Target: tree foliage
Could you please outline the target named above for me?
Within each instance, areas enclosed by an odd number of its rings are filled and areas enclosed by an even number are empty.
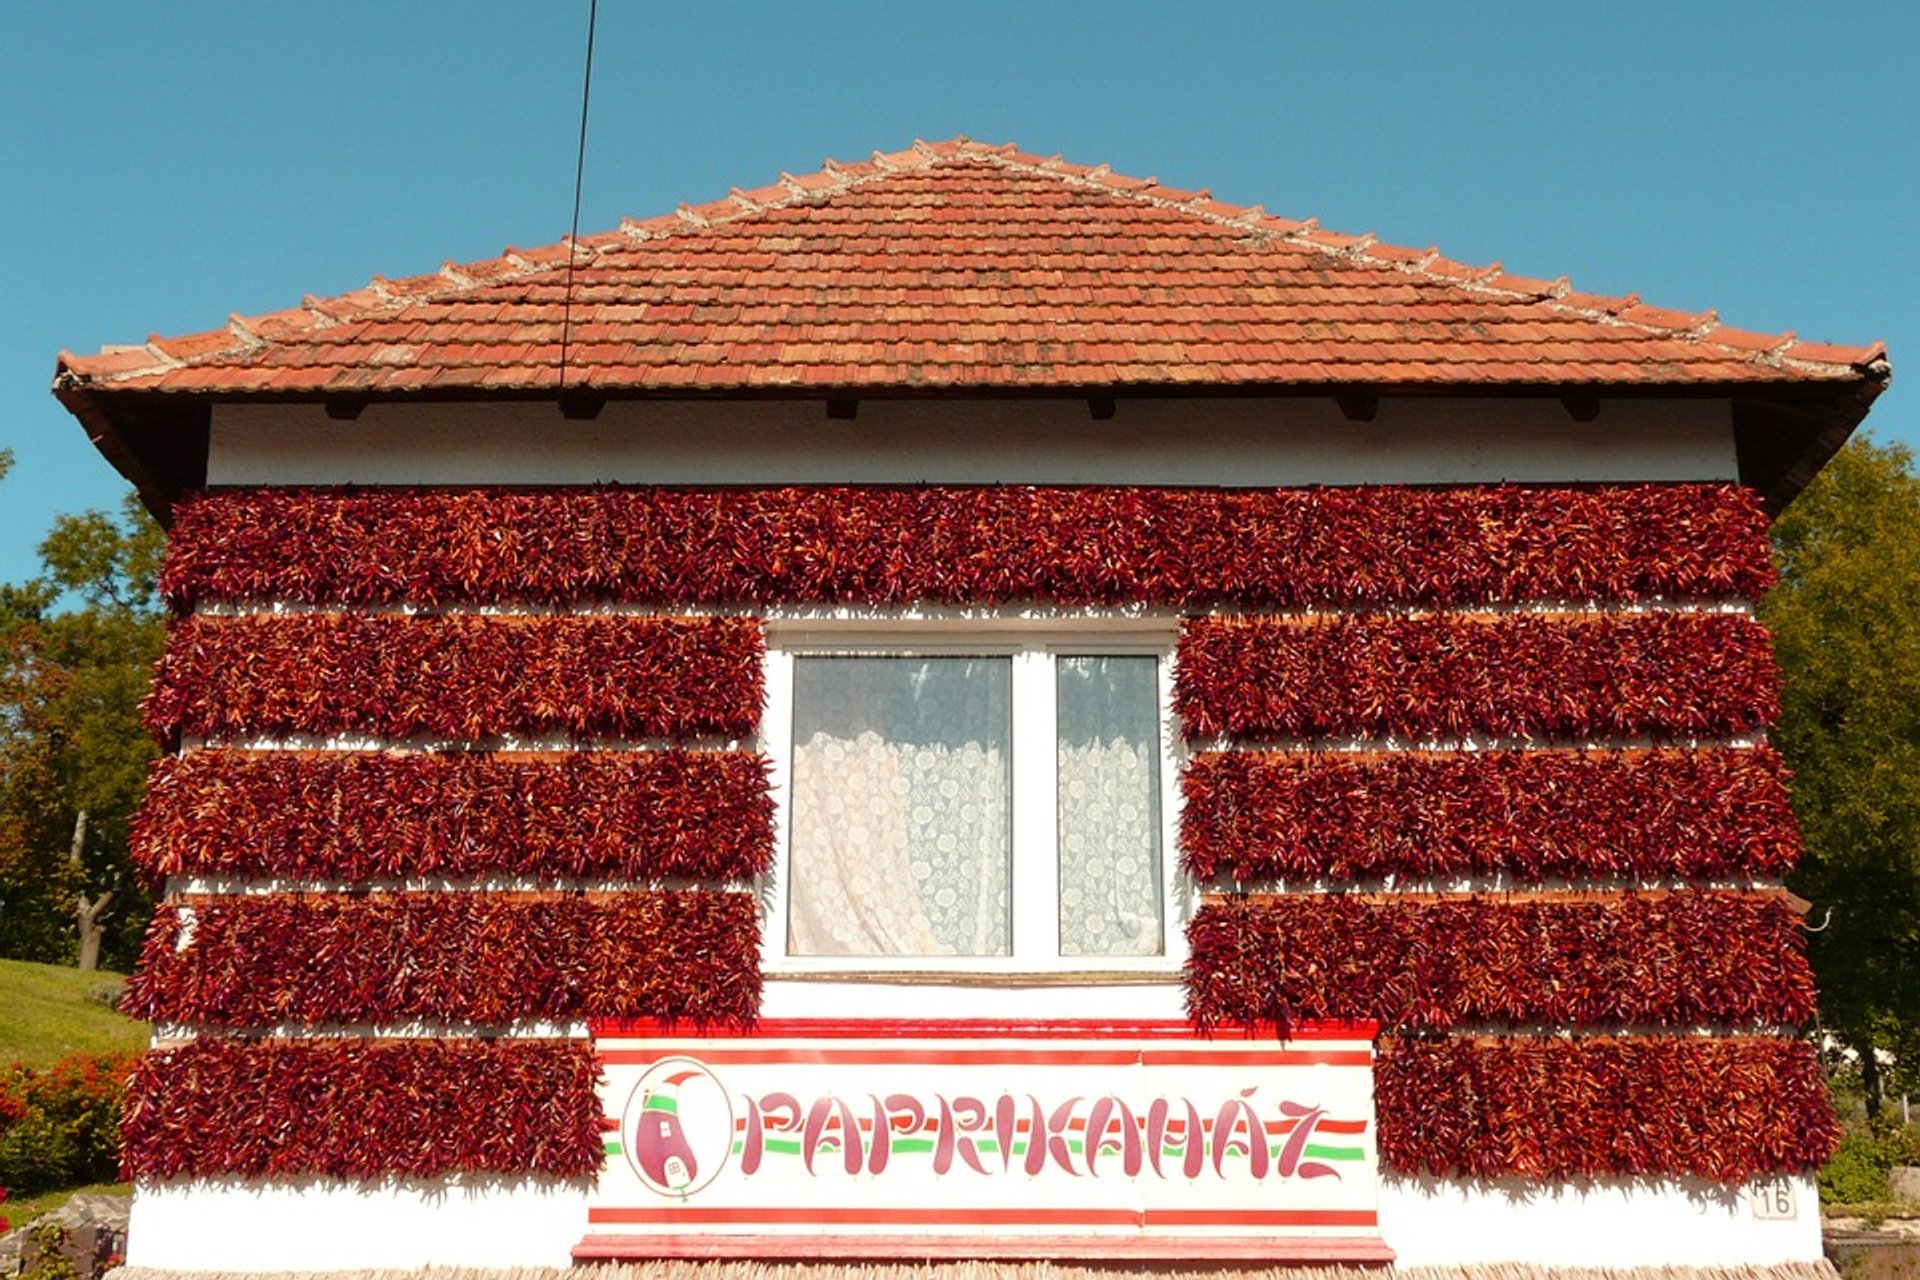
[[[1892,1051],[1910,1081],[1920,1060],[1920,482],[1910,450],[1862,438],[1847,445],[1776,522],[1774,538],[1782,579],[1762,608],[1776,638],[1783,675],[1782,716],[1775,739],[1795,772],[1794,801],[1808,849],[1792,884],[1813,902],[1815,926],[1831,908],[1831,922],[1810,937],[1826,1027],[1860,1054],[1870,1110],[1876,1110],[1884,1084],[1877,1051]]]
[[[0,955],[52,962],[71,961],[81,953],[82,915],[94,908],[102,959],[121,968],[132,963],[151,907],[128,862],[128,827],[143,790],[152,748],[138,711],[165,630],[155,584],[164,534],[130,494],[117,515],[94,511],[59,517],[39,549],[41,572],[26,583],[0,585]],[[0,477],[12,458],[0,453]]]

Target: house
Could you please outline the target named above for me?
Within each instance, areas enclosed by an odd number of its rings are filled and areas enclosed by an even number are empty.
[[[932,1258],[1546,1265],[1787,1264],[1819,1257],[1814,1169],[1836,1132],[1805,1028],[1815,1010],[1797,903],[1779,885],[1798,849],[1780,761],[1766,743],[1777,677],[1751,603],[1772,581],[1765,524],[1840,445],[1889,376],[1883,349],[1820,346],[1447,260],[1096,169],[959,140],[874,156],[563,244],[394,280],[196,335],[61,359],[54,390],[172,531],[163,589],[177,613],[147,712],[166,753],[138,825],[138,858],[168,886],[129,999],[159,1026],[127,1110],[134,1265],[231,1270],[557,1265],[573,1257]]]

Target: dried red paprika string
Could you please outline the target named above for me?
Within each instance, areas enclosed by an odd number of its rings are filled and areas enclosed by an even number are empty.
[[[1419,740],[1473,736],[1565,738],[1739,736],[1764,728],[1777,716],[1776,673],[1766,629],[1751,617],[1730,613],[1633,613],[1545,617],[1523,614],[1482,618],[1394,615],[1328,617],[1308,622],[1261,617],[1188,619],[1180,638],[1175,703],[1189,737],[1307,738],[1381,735]]]
[[[282,1025],[382,1025],[420,1020],[498,1026],[530,1019],[560,1021],[594,1017],[636,1017],[744,1027],[753,1021],[761,998],[759,907],[748,892],[634,890],[600,893],[379,892],[353,895],[280,893],[190,897],[159,907],[122,1007],[141,1019],[235,1028]]]
[[[1806,1172],[1820,1166],[1837,1146],[1839,1130],[1813,1046],[1802,1040],[1768,1037],[1451,1037],[1432,1039],[1387,1035],[1378,1044],[1375,1096],[1382,1166],[1395,1171],[1443,1176],[1554,1180],[1615,1176],[1693,1176],[1734,1184],[1765,1174]]]
[[[358,733],[405,739],[416,735],[472,741],[507,735],[563,734],[579,738],[744,738],[757,728],[762,704],[762,631],[756,619],[607,616],[503,617],[296,614],[281,616],[195,616],[173,624],[146,706],[147,725],[163,744],[187,737]]]
[[[359,604],[656,602],[670,605],[937,602],[978,605],[1030,599],[1072,604],[1154,603],[1168,605],[1459,604],[1543,600],[1758,597],[1774,580],[1763,512],[1753,491],[1727,485],[1376,487],[1223,490],[1060,486],[476,489],[256,489],[212,494],[178,503],[162,589],[178,609],[209,601],[276,600]]]
[[[1522,751],[1370,754],[1237,751],[1197,753],[1182,777],[1181,850],[1186,871],[1197,878],[1333,880],[1502,874],[1523,880],[1617,878],[1633,881],[1784,875],[1796,862],[1801,844],[1787,796],[1785,767],[1775,751],[1758,749]]]
[[[321,1177],[378,1182],[394,1177],[435,1178],[457,1173],[536,1174],[567,1178],[594,1177],[603,1160],[597,1063],[589,1042],[550,1040],[202,1039],[142,1056],[130,1080],[123,1121],[122,1173],[133,1180],[226,1176],[265,1178]]]
[[[179,874],[342,881],[497,874],[557,879],[647,879],[670,876],[723,882],[766,872],[772,856],[773,814],[764,758],[747,752],[686,750],[560,753],[537,757],[477,753],[271,752],[204,750],[156,761],[131,839],[135,862],[151,877]]]
[[[182,503],[165,588],[177,607],[218,599],[360,604],[661,602],[665,604],[1052,600],[1072,604],[1437,605],[1757,596],[1771,581],[1763,517],[1751,493],[1726,486],[1627,486],[1612,488],[1339,489],[1266,492],[1046,488],[478,491],[256,490]],[[348,733],[482,740],[505,733],[629,737],[744,736],[759,719],[758,626],[742,621],[318,617],[193,620],[178,627],[150,713],[163,737]],[[1312,737],[1325,734],[1625,736],[1738,735],[1770,720],[1772,667],[1758,628],[1743,618],[1689,615],[1359,619],[1326,622],[1304,652],[1273,653],[1272,632],[1246,652],[1208,649],[1225,631],[1266,622],[1196,621],[1183,641],[1181,690],[1193,732]],[[1567,1051],[1492,1046],[1448,1081],[1427,1079],[1425,1053],[1482,1053],[1480,1043],[1392,1039],[1382,1056],[1382,1149],[1390,1167],[1549,1177],[1615,1172],[1741,1177],[1744,1171],[1805,1167],[1831,1139],[1831,1117],[1787,1041],[1579,1040]],[[144,1176],[216,1173],[374,1177],[474,1168],[580,1173],[599,1165],[592,1091],[550,1081],[506,1095],[521,1132],[550,1154],[504,1157],[481,1116],[422,1139],[443,1117],[383,1110],[391,1151],[375,1124],[313,1140],[284,1132],[291,1101],[331,1089],[419,1101],[416,1085],[447,1089],[462,1072],[418,1065],[492,1047],[478,1041],[384,1053],[305,1041],[276,1075],[256,1048],[206,1041],[153,1056],[128,1166]],[[511,1016],[538,958],[498,949],[499,932],[525,924],[505,908],[446,927],[457,908],[425,906],[357,961],[351,954],[352,911],[268,900],[252,937],[237,913],[207,933],[212,970],[156,958],[144,998],[220,1021],[398,1006]],[[417,926],[435,941],[477,937],[504,977],[465,996],[431,983],[379,995],[380,958],[421,951]],[[1189,848],[1188,856],[1255,876],[1287,863],[1256,834]],[[1404,1005],[1409,1025],[1519,1001],[1440,985]],[[1647,1119],[1598,1098],[1596,1080],[1678,1117],[1664,1144],[1642,1138]],[[208,855],[224,874],[286,874],[275,858]],[[1263,972],[1251,966],[1222,1002],[1257,1008]],[[1689,999],[1736,1010],[1749,993],[1730,980]],[[399,782],[370,775],[337,784],[341,803]],[[380,876],[392,852],[326,863]],[[256,1100],[262,1122],[225,1110],[229,1086]],[[299,947],[317,976],[270,976]],[[756,986],[758,958],[712,962]],[[685,874],[722,874],[729,860],[692,857]],[[1569,1114],[1588,1126],[1578,1141],[1548,1132]],[[1386,1000],[1349,974],[1341,999]],[[1542,1111],[1523,1085],[1544,1078],[1555,1107]],[[598,990],[574,968],[551,991]],[[269,973],[261,993],[242,993],[240,973]],[[486,785],[448,772],[452,795]],[[1469,1134],[1470,1156],[1447,1138],[1448,1123]],[[618,998],[673,1003],[658,987]],[[1436,1096],[1454,1109],[1428,1134]]]
[[[1798,912],[1779,894],[1704,890],[1650,896],[1627,894],[1608,900],[1512,900],[1487,894],[1415,901],[1336,894],[1297,894],[1211,901],[1190,921],[1187,999],[1190,1016],[1202,1027],[1224,1024],[1286,1025],[1319,1019],[1376,1021],[1388,1028],[1448,1029],[1463,1023],[1567,1026],[1765,1027],[1804,1024],[1814,1013],[1814,982],[1805,956]]]

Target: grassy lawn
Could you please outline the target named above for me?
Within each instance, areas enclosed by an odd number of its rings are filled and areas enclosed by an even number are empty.
[[[0,959],[0,1064],[19,1062],[42,1068],[70,1054],[141,1050],[150,1037],[147,1024],[134,1021],[88,995],[90,991],[108,986],[117,990],[125,976],[104,971],[84,972],[71,968]]]
[[[130,1198],[133,1189],[131,1184],[115,1183],[98,1184],[46,1192],[24,1200],[10,1200],[5,1203],[3,1215],[10,1220],[13,1230],[18,1231],[36,1219],[60,1208],[72,1197],[82,1194],[100,1194]]]

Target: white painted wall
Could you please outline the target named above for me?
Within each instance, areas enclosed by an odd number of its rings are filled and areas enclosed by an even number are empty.
[[[1067,975],[1031,975],[1005,983],[946,985],[916,976],[892,981],[821,975],[798,979],[769,974],[764,983],[761,1015],[766,1018],[980,1019],[1094,1021],[1178,1020],[1185,1018],[1184,988],[1176,971],[1159,977],[1129,975],[1124,981],[1075,982]]]
[[[355,1189],[329,1184],[259,1186],[205,1182],[139,1186],[130,1226],[128,1263],[132,1266],[196,1271],[277,1272],[465,1266],[482,1267],[564,1266],[585,1231],[589,1192],[578,1183]],[[1797,1217],[1779,1221],[1755,1220],[1744,1195],[1699,1182],[1632,1184],[1614,1179],[1577,1188],[1388,1178],[1380,1189],[1381,1232],[1403,1267],[1522,1261],[1538,1265],[1601,1267],[1768,1264],[1821,1257],[1815,1190],[1809,1178],[1794,1179]]]
[[[1383,1181],[1380,1199],[1381,1232],[1403,1268],[1507,1261],[1573,1267],[1734,1266],[1817,1260],[1822,1257],[1816,1188],[1811,1177],[1791,1178],[1795,1216],[1780,1220],[1756,1219],[1747,1194],[1695,1179],[1653,1182],[1605,1179],[1584,1184],[1547,1187],[1516,1181],[1485,1183],[1390,1177]]]
[[[1348,422],[1329,398],[1263,400],[1121,400],[1113,420],[1093,422],[1083,401],[864,401],[854,422],[827,420],[819,403],[612,403],[595,422],[565,421],[551,404],[370,405],[356,422],[330,421],[318,405],[219,406],[213,415],[209,484],[446,484],[932,482],[1122,483],[1254,486],[1297,484],[1724,480],[1738,475],[1727,401],[1608,400],[1596,422],[1574,423],[1557,400],[1386,400],[1373,423]],[[215,1180],[138,1188],[127,1259],[134,1266],[199,1270],[272,1271],[469,1266],[564,1266],[585,1228],[589,1191],[579,1184],[527,1181],[361,1189],[319,1182],[267,1185]],[[1510,1260],[1588,1266],[1769,1263],[1820,1257],[1816,1198],[1810,1179],[1795,1179],[1797,1216],[1785,1221],[1756,1220],[1746,1199],[1694,1180],[1554,1186],[1390,1178],[1381,1185],[1381,1230],[1407,1267]],[[785,978],[770,973],[763,1010],[767,1017],[1180,1018],[1184,1004],[1176,973],[1117,981],[994,986]]]
[[[1252,486],[1302,484],[1606,481],[1731,479],[1738,475],[1727,400],[1610,399],[1593,423],[1574,423],[1557,398],[1386,400],[1372,423],[1349,422],[1329,397],[1121,400],[1112,420],[1093,421],[1083,400],[862,402],[854,421],[829,420],[820,402],[613,402],[593,421],[566,421],[552,403],[373,404],[354,422],[329,420],[319,404],[221,405],[213,411],[208,474],[209,484],[593,483],[602,482],[693,484],[938,482],[1113,483]]]
[[[324,1182],[257,1184],[226,1180],[136,1185],[128,1231],[128,1265],[176,1270],[282,1272],[360,1269],[407,1269],[431,1266],[513,1267],[565,1265],[585,1228],[588,1187],[572,1182],[378,1187],[365,1189]]]

